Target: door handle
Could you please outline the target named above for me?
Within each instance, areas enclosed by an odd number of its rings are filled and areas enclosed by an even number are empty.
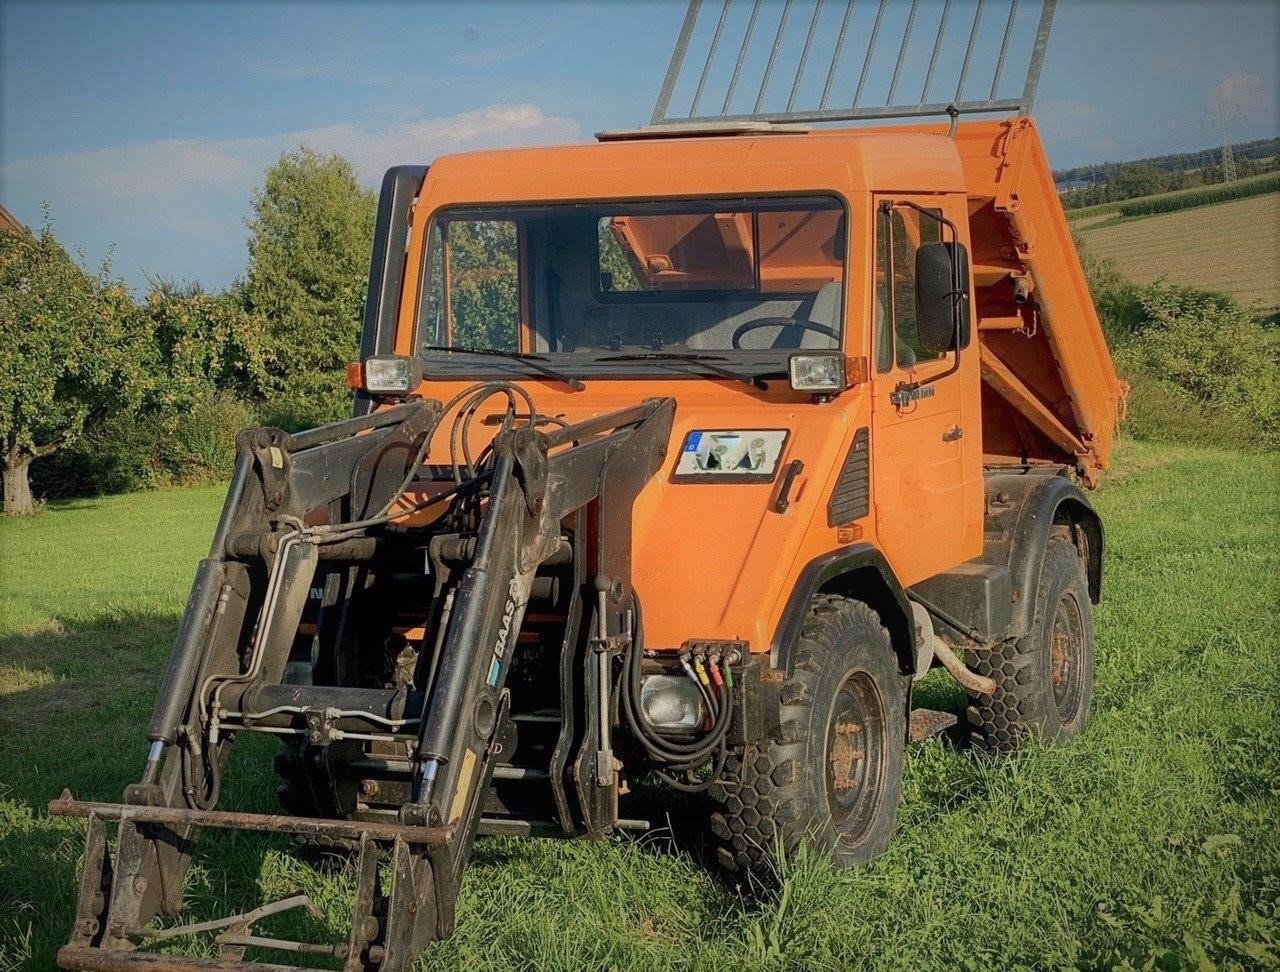
[[[779,492],[773,504],[774,511],[780,514],[785,513],[790,504],[790,492],[798,475],[803,471],[804,465],[800,459],[794,459],[789,463],[783,476]]]
[[[960,426],[956,425],[943,432],[941,437],[943,442],[951,442],[959,440],[963,437],[964,431]]]

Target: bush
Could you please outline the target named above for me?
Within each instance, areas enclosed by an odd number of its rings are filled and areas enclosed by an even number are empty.
[[[296,432],[352,417],[352,393],[346,386],[346,372],[330,371],[313,372],[301,372],[288,379],[281,379],[276,382],[276,389],[268,393],[258,410],[259,424],[278,427],[290,432]]]
[[[1227,295],[1159,283],[1141,287],[1125,279],[1111,264],[1086,258],[1085,263],[1094,299],[1114,354],[1117,368],[1132,386],[1125,430],[1137,438],[1260,447],[1280,447],[1280,332]]]
[[[192,402],[190,408],[167,418],[161,425],[157,463],[166,482],[189,484],[229,478],[235,463],[235,436],[243,429],[257,424],[253,410],[246,404],[222,392],[209,391]]]
[[[1243,447],[1264,447],[1269,444],[1247,417],[1234,410],[1208,405],[1199,401],[1189,392],[1170,381],[1152,375],[1128,361],[1122,351],[1117,357],[1116,365],[1131,385],[1123,431],[1126,435],[1141,441],[1172,442],[1211,447],[1221,447],[1225,444]]]
[[[256,424],[252,409],[246,403],[206,386],[180,409],[166,412],[117,413],[90,427],[78,443],[33,467],[33,478],[37,494],[53,497],[115,493],[177,485],[190,485],[227,479],[234,465],[236,432]]]

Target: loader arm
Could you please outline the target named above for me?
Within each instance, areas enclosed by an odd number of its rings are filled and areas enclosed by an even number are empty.
[[[631,505],[664,458],[675,408],[671,399],[656,399],[547,433],[509,411],[473,476],[457,477],[418,506],[450,502],[447,513],[421,526],[404,514],[403,488],[444,458],[428,455],[433,433],[453,406],[419,400],[296,436],[262,428],[241,435],[237,468],[211,552],[199,569],[150,726],[147,768],[120,804],[85,803],[67,794],[50,804],[50,813],[90,818],[76,924],[58,962],[67,969],[151,968],[161,957],[137,949],[183,932],[217,931],[223,960],[209,967],[238,967],[247,945],[335,955],[349,971],[410,968],[425,945],[452,933],[457,888],[478,828],[496,759],[512,737],[507,677],[534,581],[544,564],[577,558],[572,573],[589,608],[591,637],[566,643],[584,674],[583,709],[606,714],[566,733],[578,752],[572,767],[592,766],[585,779],[574,771],[582,831],[605,832],[617,821],[617,764],[608,748],[609,664],[629,644]],[[338,841],[358,850],[356,900],[351,932],[346,943],[290,943],[252,934],[252,923],[284,906],[313,906],[299,897],[212,923],[158,930],[151,919],[181,910],[183,881],[202,828],[251,829]],[[362,572],[378,569],[391,548],[426,550],[443,570],[434,592],[449,595],[438,611],[437,650],[388,687],[283,683],[317,594]],[[359,745],[393,745],[408,753],[413,774],[396,816],[246,814],[217,809],[223,769],[236,734],[268,731],[296,744],[321,768]],[[335,623],[349,641],[361,620],[349,603]],[[391,888],[382,885],[381,864],[392,870]],[[345,796],[334,789],[334,807],[343,808]],[[107,826],[119,830],[113,849]]]

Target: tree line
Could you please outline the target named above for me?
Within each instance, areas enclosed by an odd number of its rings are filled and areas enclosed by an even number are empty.
[[[1147,163],[1122,165],[1108,171],[1103,180],[1088,186],[1069,190],[1062,194],[1064,208],[1071,210],[1180,190],[1224,184],[1223,170],[1219,162],[1209,162],[1197,168],[1169,169]],[[1275,157],[1236,161],[1237,179],[1277,171],[1280,165]]]
[[[5,513],[31,513],[37,497],[115,491],[223,476],[233,453],[234,432],[258,422],[296,430],[344,417],[351,407],[344,366],[356,356],[376,208],[376,194],[360,185],[349,161],[303,149],[280,156],[254,194],[248,219],[249,243],[246,273],[220,293],[155,279],[139,300],[107,265],[88,270],[55,238],[49,212],[36,232],[0,233],[0,458]]]

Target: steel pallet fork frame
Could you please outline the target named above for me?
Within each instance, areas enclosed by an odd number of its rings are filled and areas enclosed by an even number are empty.
[[[1001,112],[1029,113],[1033,104],[1050,35],[1056,0],[1043,0],[1020,97],[998,98],[1019,8],[1019,0],[1009,0],[999,52],[992,71],[987,97],[965,99],[964,91],[971,78],[975,50],[980,36],[987,0],[977,1],[954,95],[949,101],[929,100],[951,19],[953,0],[944,0],[918,102],[896,100],[918,16],[921,0],[911,1],[884,105],[862,104],[890,0],[878,0],[874,23],[862,49],[862,65],[852,99],[844,106],[831,106],[833,90],[840,65],[847,54],[846,43],[857,0],[846,1],[818,103],[806,106],[797,104],[824,8],[824,0],[814,0],[784,110],[763,111],[781,52],[789,39],[788,27],[796,21],[792,18],[795,0],[785,0],[751,112],[731,111],[747,54],[755,37],[764,0],[754,0],[719,111],[700,110],[735,0],[723,0],[717,24],[709,42],[687,113],[673,111],[672,98],[690,55],[690,47],[702,7],[702,0],[690,1],[650,122],[654,126],[748,122],[805,123],[876,120]]]

